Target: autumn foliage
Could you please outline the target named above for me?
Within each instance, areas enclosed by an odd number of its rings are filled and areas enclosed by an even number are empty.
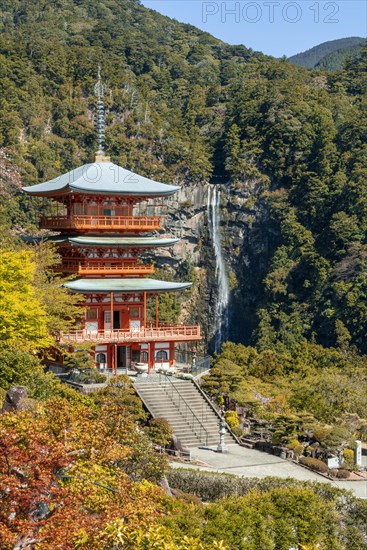
[[[126,521],[130,530],[150,525],[161,513],[164,494],[159,487],[143,479],[141,472],[145,464],[152,463],[145,476],[156,482],[164,471],[164,459],[156,455],[144,432],[137,425],[132,415],[114,405],[89,409],[81,405],[72,407],[67,401],[59,400],[42,405],[37,405],[31,410],[3,415],[0,426],[0,493],[2,504],[0,512],[0,540],[4,549],[35,547],[40,549],[69,548],[103,548],[103,542],[98,540],[106,524],[115,519]],[[129,476],[124,470],[129,469]]]

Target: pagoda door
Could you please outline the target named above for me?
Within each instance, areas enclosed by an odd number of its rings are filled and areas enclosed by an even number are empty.
[[[117,368],[122,369],[129,369],[131,364],[131,347],[129,346],[118,346],[117,349]]]
[[[120,311],[114,311],[113,314],[113,329],[116,330],[120,329],[121,327],[121,318]]]

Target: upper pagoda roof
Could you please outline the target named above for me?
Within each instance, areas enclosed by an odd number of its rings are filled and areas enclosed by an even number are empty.
[[[145,278],[103,278],[99,279],[95,278],[81,278],[65,283],[63,286],[74,292],[85,293],[99,293],[118,292],[122,293],[129,292],[142,292],[155,293],[178,291],[187,289],[191,287],[193,283],[185,283],[169,282],[160,280]]]
[[[58,177],[43,183],[32,186],[24,187],[23,190],[30,195],[47,197],[60,196],[71,194],[78,194],[118,196],[134,196],[151,197],[168,196],[177,192],[181,188],[178,186],[164,184],[136,174],[113,163],[104,161],[85,164]]]

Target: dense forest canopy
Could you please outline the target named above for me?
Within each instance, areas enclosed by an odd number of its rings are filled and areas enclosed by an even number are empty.
[[[346,63],[348,59],[353,58],[359,56],[363,47],[365,41],[357,45],[352,46],[339,49],[329,54],[324,57],[316,64],[315,68],[331,71],[342,70]]]
[[[0,336],[0,397],[13,385],[27,385],[28,394],[18,411],[0,415],[0,536],[2,547],[52,549],[158,548],[164,550],[263,548],[365,548],[364,503],[333,487],[273,479],[248,481],[230,498],[203,505],[197,496],[178,491],[172,499],[157,485],[168,470],[166,459],[154,449],[169,437],[167,425],[149,421],[127,378],[113,378],[105,388],[89,396],[81,395],[43,370],[49,345],[56,346],[58,332],[76,324],[81,311],[77,296],[68,295],[51,269],[56,252],[48,246],[27,249],[15,236],[34,231],[43,203],[22,194],[20,186],[36,184],[91,160],[96,148],[93,89],[99,63],[106,86],[107,150],[116,163],[162,181],[201,186],[209,181],[240,190],[256,190],[250,200],[269,250],[262,258],[261,277],[251,279],[251,267],[240,264],[253,298],[248,314],[255,321],[251,347],[226,344],[205,384],[212,396],[230,399],[275,424],[274,438],[283,443],[313,425],[319,428],[319,441],[327,450],[366,434],[362,385],[365,363],[367,316],[366,177],[367,173],[366,50],[335,74],[305,70],[239,46],[230,46],[189,25],[180,24],[147,9],[134,0],[2,0],[0,23],[0,209],[2,242]],[[168,322],[179,315],[180,304],[167,299],[162,308]],[[179,268],[199,286],[201,278],[186,257]],[[214,489],[221,484],[201,479],[201,487]]]
[[[367,348],[364,336],[367,328],[366,233],[366,156],[367,140],[366,101],[366,48],[342,70],[332,74],[306,70],[252,51],[243,46],[230,46],[191,26],[178,23],[149,10],[132,0],[99,2],[60,0],[56,2],[3,1],[0,46],[0,144],[3,148],[4,166],[10,160],[17,165],[23,184],[30,184],[51,178],[92,158],[96,145],[93,121],[94,101],[93,90],[98,63],[102,65],[106,85],[107,127],[106,139],[108,151],[117,163],[162,181],[201,184],[206,181],[223,182],[229,180],[241,189],[255,181],[257,192],[252,199],[268,216],[261,233],[270,247],[260,279],[254,282],[251,291],[255,298],[247,317],[257,320],[250,340],[253,344],[271,334],[270,339],[293,345],[307,338],[328,346],[337,344],[338,330],[344,330],[350,344],[365,352]],[[18,230],[32,227],[42,205],[21,195],[9,168],[3,172],[3,217]],[[251,269],[245,272],[251,286]]]
[[[366,40],[361,37],[347,37],[321,43],[305,51],[289,57],[288,60],[293,63],[308,68],[312,68],[322,66],[325,68],[325,62],[329,57],[331,58],[336,53],[345,59],[347,55],[355,55]],[[338,68],[338,69],[342,69],[342,63]],[[334,63],[338,60],[334,59]]]

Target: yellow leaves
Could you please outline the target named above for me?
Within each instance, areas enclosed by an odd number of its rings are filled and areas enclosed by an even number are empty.
[[[0,301],[1,305],[0,314],[0,340],[7,344],[15,344],[24,349],[38,349],[47,347],[52,344],[52,340],[47,333],[47,315],[37,295],[33,284],[36,268],[32,252],[26,251],[3,251],[1,252],[0,273]]]
[[[268,405],[268,410],[273,413],[290,415],[291,413],[291,409],[288,402],[289,396],[290,395],[284,396],[286,395],[278,394],[280,395],[275,395],[271,400]]]
[[[131,453],[131,449],[126,443],[129,438],[133,424],[131,419],[124,419],[121,414],[109,407],[107,411],[103,409],[91,408],[79,404],[72,406],[62,399],[48,403],[47,408],[47,416],[49,424],[49,429],[57,439],[62,439],[68,454],[76,454],[84,460],[90,460],[96,464],[107,465],[116,463],[127,458]]]
[[[71,405],[61,399],[38,406],[33,410],[7,414],[0,417],[0,471],[3,483],[13,491],[11,495],[4,504],[8,506],[5,516],[9,517],[13,505],[21,510],[26,497],[27,517],[18,521],[16,534],[10,526],[6,537],[13,543],[19,533],[36,533],[39,539],[37,549],[48,550],[58,547],[72,550],[76,548],[105,550],[106,546],[100,536],[107,522],[123,517],[128,523],[130,531],[140,529],[144,532],[162,515],[167,497],[161,488],[146,481],[138,483],[131,481],[136,469],[149,468],[149,464],[138,465],[131,457],[138,445],[145,443],[145,460],[152,462],[154,457],[145,435],[130,416],[121,407],[109,406],[91,408],[78,404]],[[32,515],[34,507],[40,502],[45,503],[52,514],[44,520],[34,520]],[[124,473],[123,468],[130,460],[131,476]]]
[[[8,345],[15,344],[22,349],[35,351],[50,347],[54,344],[54,338],[63,330],[75,324],[81,315],[83,310],[78,303],[80,297],[70,294],[61,286],[62,280],[54,275],[51,268],[57,261],[54,250],[47,245],[38,247],[37,253],[33,250],[11,250],[1,249],[0,274],[0,341]]]
[[[84,508],[88,509],[88,513],[107,513],[111,514],[116,507],[125,510],[129,500],[131,492],[131,483],[126,476],[119,470],[101,466],[92,462],[80,460],[76,462],[66,471],[63,484],[68,488],[70,494],[75,496],[82,500]]]
[[[140,529],[131,531],[123,520],[119,520],[107,525],[103,533],[108,543],[108,548],[116,547],[118,544],[120,548],[128,550],[145,550],[149,549],[162,550],[210,550],[214,549],[223,550],[228,550],[223,542],[212,541],[208,544],[202,543],[198,538],[185,536],[177,538],[169,529],[161,526],[152,526],[146,530]]]
[[[55,247],[50,243],[43,243],[36,247],[35,252],[36,269],[34,277],[34,284],[38,298],[47,315],[47,328],[49,333],[53,336],[57,336],[60,331],[66,331],[70,328],[75,328],[76,321],[79,321],[84,312],[83,308],[80,303],[83,297],[74,293],[69,293],[61,284],[67,280],[54,273],[53,267],[58,264],[60,260]]]

